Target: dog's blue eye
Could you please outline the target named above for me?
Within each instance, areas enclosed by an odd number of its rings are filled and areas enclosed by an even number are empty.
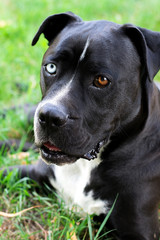
[[[45,66],[45,70],[50,74],[56,74],[56,72],[57,68],[55,64],[51,63],[50,63]]]

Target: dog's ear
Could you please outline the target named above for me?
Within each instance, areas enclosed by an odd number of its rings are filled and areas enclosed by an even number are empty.
[[[80,17],[77,16],[71,12],[68,12],[64,13],[52,15],[45,19],[44,21],[41,25],[34,38],[33,37],[32,46],[36,44],[41,34],[43,33],[45,37],[48,41],[49,43],[57,36],[59,32],[69,24],[73,22],[78,21],[78,22],[82,21]]]
[[[150,81],[152,81],[155,75],[156,75],[160,68],[160,34],[159,32],[155,32],[129,24],[125,24],[122,28],[131,40],[136,47],[139,54],[141,58],[142,64],[144,64],[146,70]]]

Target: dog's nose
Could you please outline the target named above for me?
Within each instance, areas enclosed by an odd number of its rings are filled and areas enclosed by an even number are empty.
[[[52,127],[55,126],[60,127],[64,125],[67,121],[68,117],[68,115],[61,110],[60,110],[55,106],[54,106],[51,104],[44,104],[46,105],[42,106],[39,112],[39,121],[40,125],[44,127],[48,126]]]

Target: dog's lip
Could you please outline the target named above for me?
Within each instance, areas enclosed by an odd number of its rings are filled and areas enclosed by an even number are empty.
[[[88,160],[91,160],[96,158],[101,148],[105,145],[106,141],[107,140],[103,140],[97,144],[96,147],[91,150],[85,154],[81,156],[75,156],[67,154],[61,150],[61,149],[50,142],[49,141],[42,144],[40,148],[42,157],[47,163],[54,163],[58,165],[62,165],[62,164],[75,162],[76,160],[80,158],[84,158]]]
[[[61,152],[61,149],[57,147],[51,143],[50,142],[47,142],[43,143],[43,146],[50,150],[51,151]]]
[[[61,151],[59,148],[49,142],[45,142],[45,144],[44,142],[40,148],[41,155],[43,160],[48,164],[65,165],[63,164],[69,163],[67,164],[75,162],[78,158],[73,156],[70,156]]]

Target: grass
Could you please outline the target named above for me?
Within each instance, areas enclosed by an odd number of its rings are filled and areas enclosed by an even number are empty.
[[[1,113],[2,109],[27,103],[33,104],[38,102],[41,97],[39,85],[40,66],[43,54],[47,47],[46,41],[42,36],[36,47],[31,47],[31,42],[33,37],[42,21],[49,15],[56,13],[67,11],[72,11],[86,20],[99,19],[106,19],[123,24],[129,22],[142,27],[149,28],[156,31],[160,31],[160,17],[159,13],[160,5],[160,0],[104,0],[98,1],[88,0],[82,1],[70,0],[33,0],[23,0],[19,1],[13,0],[6,0],[1,2],[0,15],[0,43],[1,48],[0,71],[0,140],[4,140],[10,138],[17,138],[21,139],[22,143],[27,139],[32,127],[27,125],[27,119],[23,110],[13,111],[8,111],[5,119]],[[0,217],[0,240],[7,239],[28,239],[32,240],[41,239],[57,239],[86,240],[109,239],[103,230],[103,223],[99,228],[95,225],[91,216],[81,218],[65,208],[63,201],[60,198],[57,202],[57,196],[49,190],[45,193],[33,182],[29,182],[28,179],[18,180],[15,171],[4,178],[0,176],[1,187],[0,192],[0,211],[15,213],[35,205],[42,205],[43,207],[33,209],[17,217],[11,218]],[[3,157],[0,149],[0,167],[18,164],[27,164],[35,161],[39,155],[30,150],[29,155],[21,157],[21,148],[17,151],[12,151],[12,155],[7,154]],[[160,79],[158,74],[156,80]],[[105,220],[109,218],[109,214]]]
[[[13,171],[5,177],[0,176],[0,181],[3,186],[0,191],[1,196],[0,199],[0,204],[2,211],[15,213],[30,207],[39,205],[39,208],[35,208],[21,216],[15,217],[11,219],[2,217],[0,217],[0,239],[29,239],[34,240],[43,239],[47,240],[56,239],[69,239],[73,240],[92,239],[96,240],[101,239],[101,236],[107,236],[107,231],[105,234],[103,231],[103,225],[97,231],[92,222],[92,216],[88,216],[83,218],[76,215],[70,210],[66,209],[63,200],[61,199],[46,186],[47,192],[45,193],[40,189],[36,183],[31,181],[27,178],[18,180],[17,176],[17,172]],[[111,212],[110,212],[105,220],[107,220]]]

